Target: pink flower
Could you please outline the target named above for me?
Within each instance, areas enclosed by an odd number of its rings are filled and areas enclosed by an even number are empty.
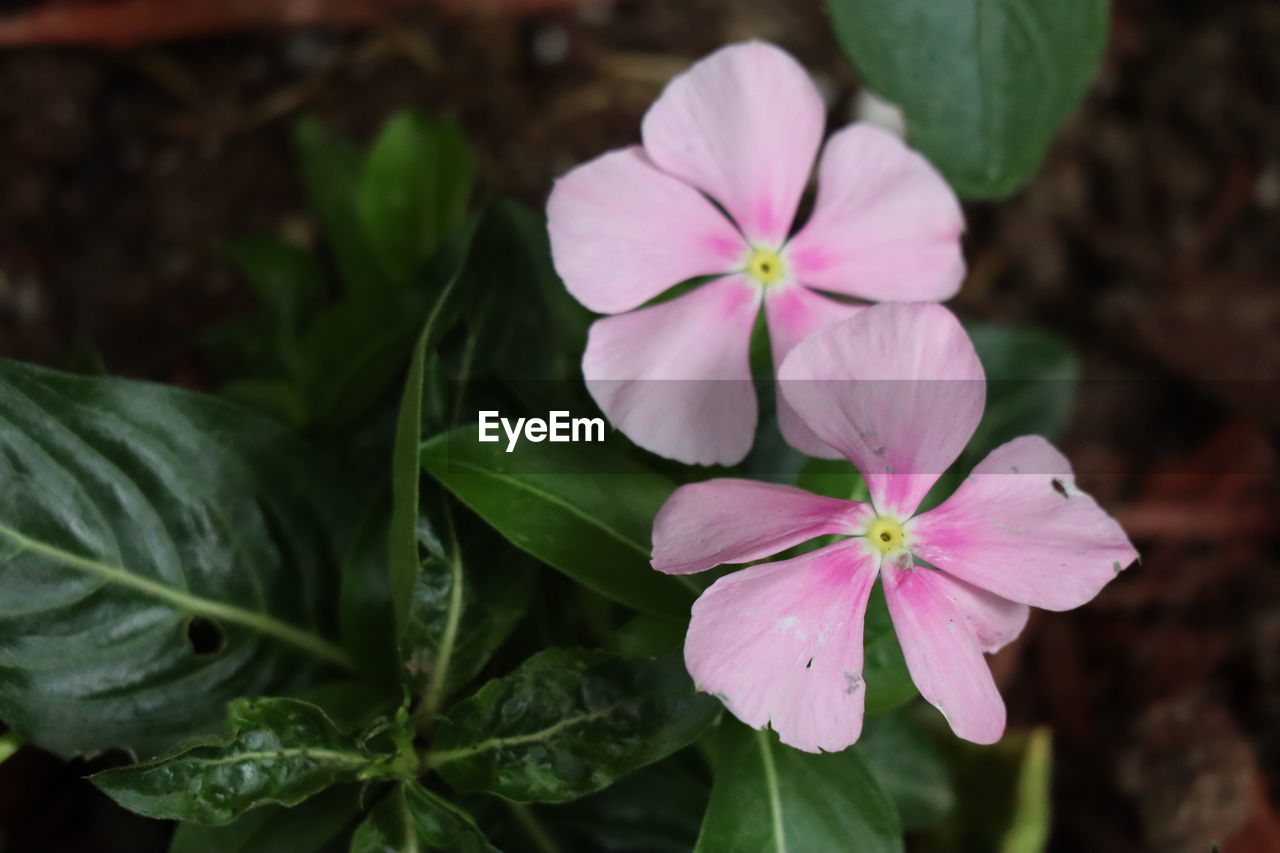
[[[870,504],[817,496],[794,487],[723,478],[684,486],[673,494],[655,518],[652,565],[666,573],[696,573],[720,564],[754,562],[816,537],[832,534],[847,537],[795,558],[747,567],[714,582],[694,604],[684,652],[688,668],[699,688],[720,696],[734,716],[757,729],[771,724],[784,742],[806,751],[841,750],[858,739],[863,719],[863,622],[871,586],[879,576],[910,673],[924,698],[940,709],[957,736],[979,743],[994,743],[1003,733],[1006,712],[983,655],[997,650],[1022,631],[1030,605],[1056,611],[1083,605],[1138,555],[1118,524],[1076,486],[1068,461],[1040,436],[1020,436],[989,453],[945,503],[917,514],[923,496],[963,450],[980,420],[985,400],[984,374],[971,343],[954,316],[939,304],[874,305],[848,321],[820,329],[795,348],[779,372],[782,393],[816,435],[859,468],[869,486]]]
[[[930,165],[893,135],[868,125],[852,125],[831,136],[822,154],[815,207],[806,224],[792,236],[793,221],[821,143],[825,121],[822,97],[794,58],[770,44],[751,42],[722,48],[671,81],[643,118],[643,145],[610,152],[572,170],[557,182],[547,204],[548,225],[555,264],[570,293],[590,310],[611,315],[593,324],[582,365],[588,389],[609,419],[641,447],[687,463],[737,463],[753,442],[757,413],[748,357],[752,330],[763,301],[775,366],[810,331],[854,314],[860,307],[818,291],[867,300],[944,300],[954,295],[965,273],[961,250],[962,210],[946,183]],[[812,455],[832,455],[784,405],[779,409],[783,433],[795,447]],[[708,275],[715,279],[664,303],[639,308],[678,283]]]

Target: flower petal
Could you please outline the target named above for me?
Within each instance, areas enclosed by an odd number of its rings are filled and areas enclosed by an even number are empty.
[[[930,564],[1007,599],[1051,610],[1068,610],[1091,600],[1102,587],[1137,558],[1137,553],[1119,524],[1076,486],[1068,460],[1040,436],[1022,436],[1003,445],[987,456],[946,502],[908,523],[913,552]]]
[[[802,339],[821,327],[850,318],[865,307],[837,301],[801,286],[793,284],[768,288],[765,297],[765,308],[774,365],[776,374],[786,356]],[[778,417],[781,432],[790,445],[806,455],[827,458],[839,458],[839,452],[823,443],[808,427],[782,395],[777,394]]]
[[[793,486],[738,479],[720,478],[678,487],[659,511],[654,522],[652,567],[668,574],[696,573],[724,563],[744,563],[767,557],[821,535],[842,533],[851,535],[862,529],[870,513],[870,505],[816,495]]]
[[[910,673],[922,696],[941,711],[957,736],[983,745],[998,742],[1004,731],[1007,711],[982,652],[993,646],[994,630],[981,635],[990,615],[966,610],[973,597],[941,572],[924,567],[904,568],[895,560],[886,560],[882,567],[887,605]]]
[[[929,488],[957,457],[978,425],[986,396],[983,370],[970,340],[952,313],[937,303],[888,303],[868,307],[851,319],[817,330],[797,345],[778,371],[783,395],[818,438],[854,463],[866,478],[873,502],[878,510],[905,519],[912,514]]]
[[[702,190],[724,206],[750,241],[779,246],[787,238],[801,194],[807,184],[824,129],[825,111],[821,97],[805,70],[786,52],[768,43],[748,42],[719,49],[672,80],[642,120],[643,147],[657,166]]]
[[[613,424],[641,447],[688,464],[736,464],[751,450],[757,418],[757,405],[749,368],[749,343],[759,304],[759,289],[742,275],[715,280],[677,298],[643,309],[595,321],[590,330],[582,365],[588,391]]]
[[[747,250],[742,234],[696,190],[654,167],[639,146],[605,154],[572,170],[556,182],[547,204],[548,229],[555,266],[570,293],[587,308],[600,313],[616,313],[637,307],[672,286],[693,277],[727,272],[740,266]]]
[[[861,731],[866,690],[862,680],[864,615],[875,573],[876,558],[868,554],[859,540],[847,540],[788,560],[750,567],[721,578],[694,603],[685,648],[685,662],[698,688],[718,695],[737,718],[758,730],[770,724],[785,744],[810,752],[842,750],[856,741]]]
[[[941,301],[956,295],[966,270],[959,237],[965,226],[961,206],[945,180],[924,158],[891,133],[871,125],[854,124],[833,135],[825,147],[819,169],[818,193],[812,216],[787,247],[794,277],[803,284],[877,301]]]

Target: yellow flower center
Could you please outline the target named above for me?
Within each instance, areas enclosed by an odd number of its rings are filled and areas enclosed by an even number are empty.
[[[869,543],[883,554],[887,554],[905,547],[905,534],[903,526],[899,521],[886,517],[878,517],[869,524],[866,530],[865,537]]]
[[[746,273],[757,282],[762,285],[770,285],[775,283],[786,276],[786,265],[779,253],[772,249],[757,247],[752,249],[746,264]]]

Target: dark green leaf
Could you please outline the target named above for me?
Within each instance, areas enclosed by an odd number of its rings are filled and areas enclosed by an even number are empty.
[[[292,808],[270,805],[251,810],[229,824],[220,827],[186,822],[179,825],[170,844],[169,853],[315,853],[326,849],[359,815],[358,793],[356,787],[348,785],[331,788]]]
[[[240,269],[262,303],[267,313],[285,339],[283,343],[289,344],[306,317],[315,307],[323,295],[323,274],[312,253],[305,249],[271,237],[258,236],[238,239],[227,246],[225,252]]]
[[[471,817],[465,811],[414,782],[399,785],[376,807],[357,830],[352,840],[350,853],[415,853],[429,851],[444,853],[500,853],[486,839]]]
[[[520,802],[564,802],[600,790],[623,775],[662,758],[691,743],[718,717],[719,703],[707,695],[696,693],[678,655],[659,659],[627,659],[604,652],[552,648],[533,656],[511,675],[487,683],[475,696],[450,709],[437,737],[427,763],[460,791],[482,791]]]
[[[421,450],[423,467],[511,542],[597,592],[638,609],[660,615],[685,616],[698,587],[686,578],[661,575],[649,566],[651,525],[658,509],[674,488],[674,482],[650,471],[607,444],[556,445],[523,443],[507,454],[504,443],[479,443],[474,423],[428,441]]]
[[[367,239],[357,208],[363,160],[360,150],[349,141],[336,136],[314,118],[304,118],[295,125],[294,139],[312,212],[319,223],[328,246],[332,251],[346,289],[351,293],[367,292],[385,287],[385,279]]]
[[[828,0],[838,39],[870,89],[904,109],[910,142],[932,160],[963,198],[997,198],[1009,195],[1032,177],[1061,121],[1075,109],[1097,68],[1105,44],[1109,6],[1106,0],[1075,0],[1071,2],[1040,2],[1036,0]]]
[[[845,459],[831,459],[809,458],[795,481],[795,485],[813,493],[846,500],[869,501],[869,494],[865,482],[855,467]]]
[[[944,758],[929,727],[921,725],[913,708],[899,713],[885,714],[867,718],[860,738],[855,748],[882,789],[894,803],[906,829],[918,829],[934,825],[947,816],[955,806],[955,792]]]
[[[478,674],[526,610],[533,590],[534,565],[528,556],[493,538],[486,530],[482,536],[454,536],[451,518],[444,550],[425,556],[415,582],[407,623],[399,642],[408,688],[422,697],[422,710],[430,714],[439,711],[445,698]]]
[[[499,197],[490,203],[481,219],[474,242],[475,249],[463,275],[464,288],[470,299],[466,318],[474,338],[473,346],[498,376],[513,381],[517,392],[540,391],[544,398],[554,391],[580,390],[580,364],[592,315],[570,296],[553,268],[544,217],[512,200]],[[511,310],[510,299],[518,298],[521,310]],[[534,393],[521,393],[522,398],[532,404]]]
[[[809,754],[781,745],[771,732],[756,732],[735,723],[726,723],[719,745],[711,797],[695,853],[874,853],[903,850],[901,828],[894,808],[854,750],[831,754]]]
[[[220,740],[209,739],[189,749],[144,763],[102,771],[89,779],[122,806],[149,817],[217,825],[227,824],[252,808],[269,804],[292,806],[336,783],[353,780],[370,762],[318,707],[299,700],[262,698],[233,700],[228,711],[228,738]]]
[[[416,345],[410,357],[409,369],[401,399],[395,433],[391,476],[393,503],[389,538],[389,561],[390,585],[397,638],[407,629],[414,588],[420,568],[419,536],[420,510],[420,452],[424,370],[427,348],[434,336],[429,325],[420,331]]]
[[[226,701],[239,695],[292,690],[314,677],[318,664],[351,667],[349,656],[323,635],[331,619],[323,608],[353,510],[363,490],[276,423],[212,398],[143,383],[74,377],[0,360],[0,716],[42,748],[64,755],[122,746],[149,756],[181,738],[214,727]]]
[[[389,496],[383,494],[370,503],[364,514],[358,533],[343,560],[339,615],[343,644],[366,677],[386,685],[398,684],[398,677],[396,636],[388,573],[388,520],[391,504]]]
[[[391,117],[376,140],[365,163],[359,189],[358,208],[368,243],[372,246],[387,276],[394,281],[406,281],[463,219],[475,167],[465,139],[455,121],[431,121],[412,111],[403,111]]]
[[[864,667],[863,674],[866,685],[866,714],[877,714],[897,707],[917,695],[917,691],[908,671],[886,603],[882,583],[878,581],[873,588],[869,601],[864,623]]]
[[[1079,374],[1079,361],[1063,341],[1047,333],[1021,327],[984,324],[971,326],[968,330],[985,371],[988,385],[986,406],[982,421],[967,451],[973,463],[1000,444],[1022,435],[1039,434],[1051,440],[1057,440],[1065,430],[1071,417],[1075,383]]]

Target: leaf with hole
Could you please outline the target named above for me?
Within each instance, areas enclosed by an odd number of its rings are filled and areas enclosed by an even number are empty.
[[[694,741],[719,716],[719,702],[695,691],[679,656],[630,660],[607,652],[551,648],[532,657],[511,674],[489,682],[473,696],[448,710],[426,763],[458,790],[484,792],[521,802],[565,802],[599,790],[628,773],[661,759]]]
[[[41,748],[66,756],[116,747],[153,755],[189,735],[215,729],[227,700],[239,695],[291,691],[314,679],[323,668],[353,666],[348,654],[330,639],[330,587],[362,487],[282,426],[214,398],[139,382],[76,377],[0,360],[0,716]]]
[[[149,817],[218,825],[230,823],[248,810],[270,804],[293,806],[336,783],[352,781],[371,763],[318,707],[295,699],[243,698],[232,701],[228,713],[228,737],[221,739],[208,738],[193,747],[143,763],[102,771],[89,777],[93,783],[123,807]]]

